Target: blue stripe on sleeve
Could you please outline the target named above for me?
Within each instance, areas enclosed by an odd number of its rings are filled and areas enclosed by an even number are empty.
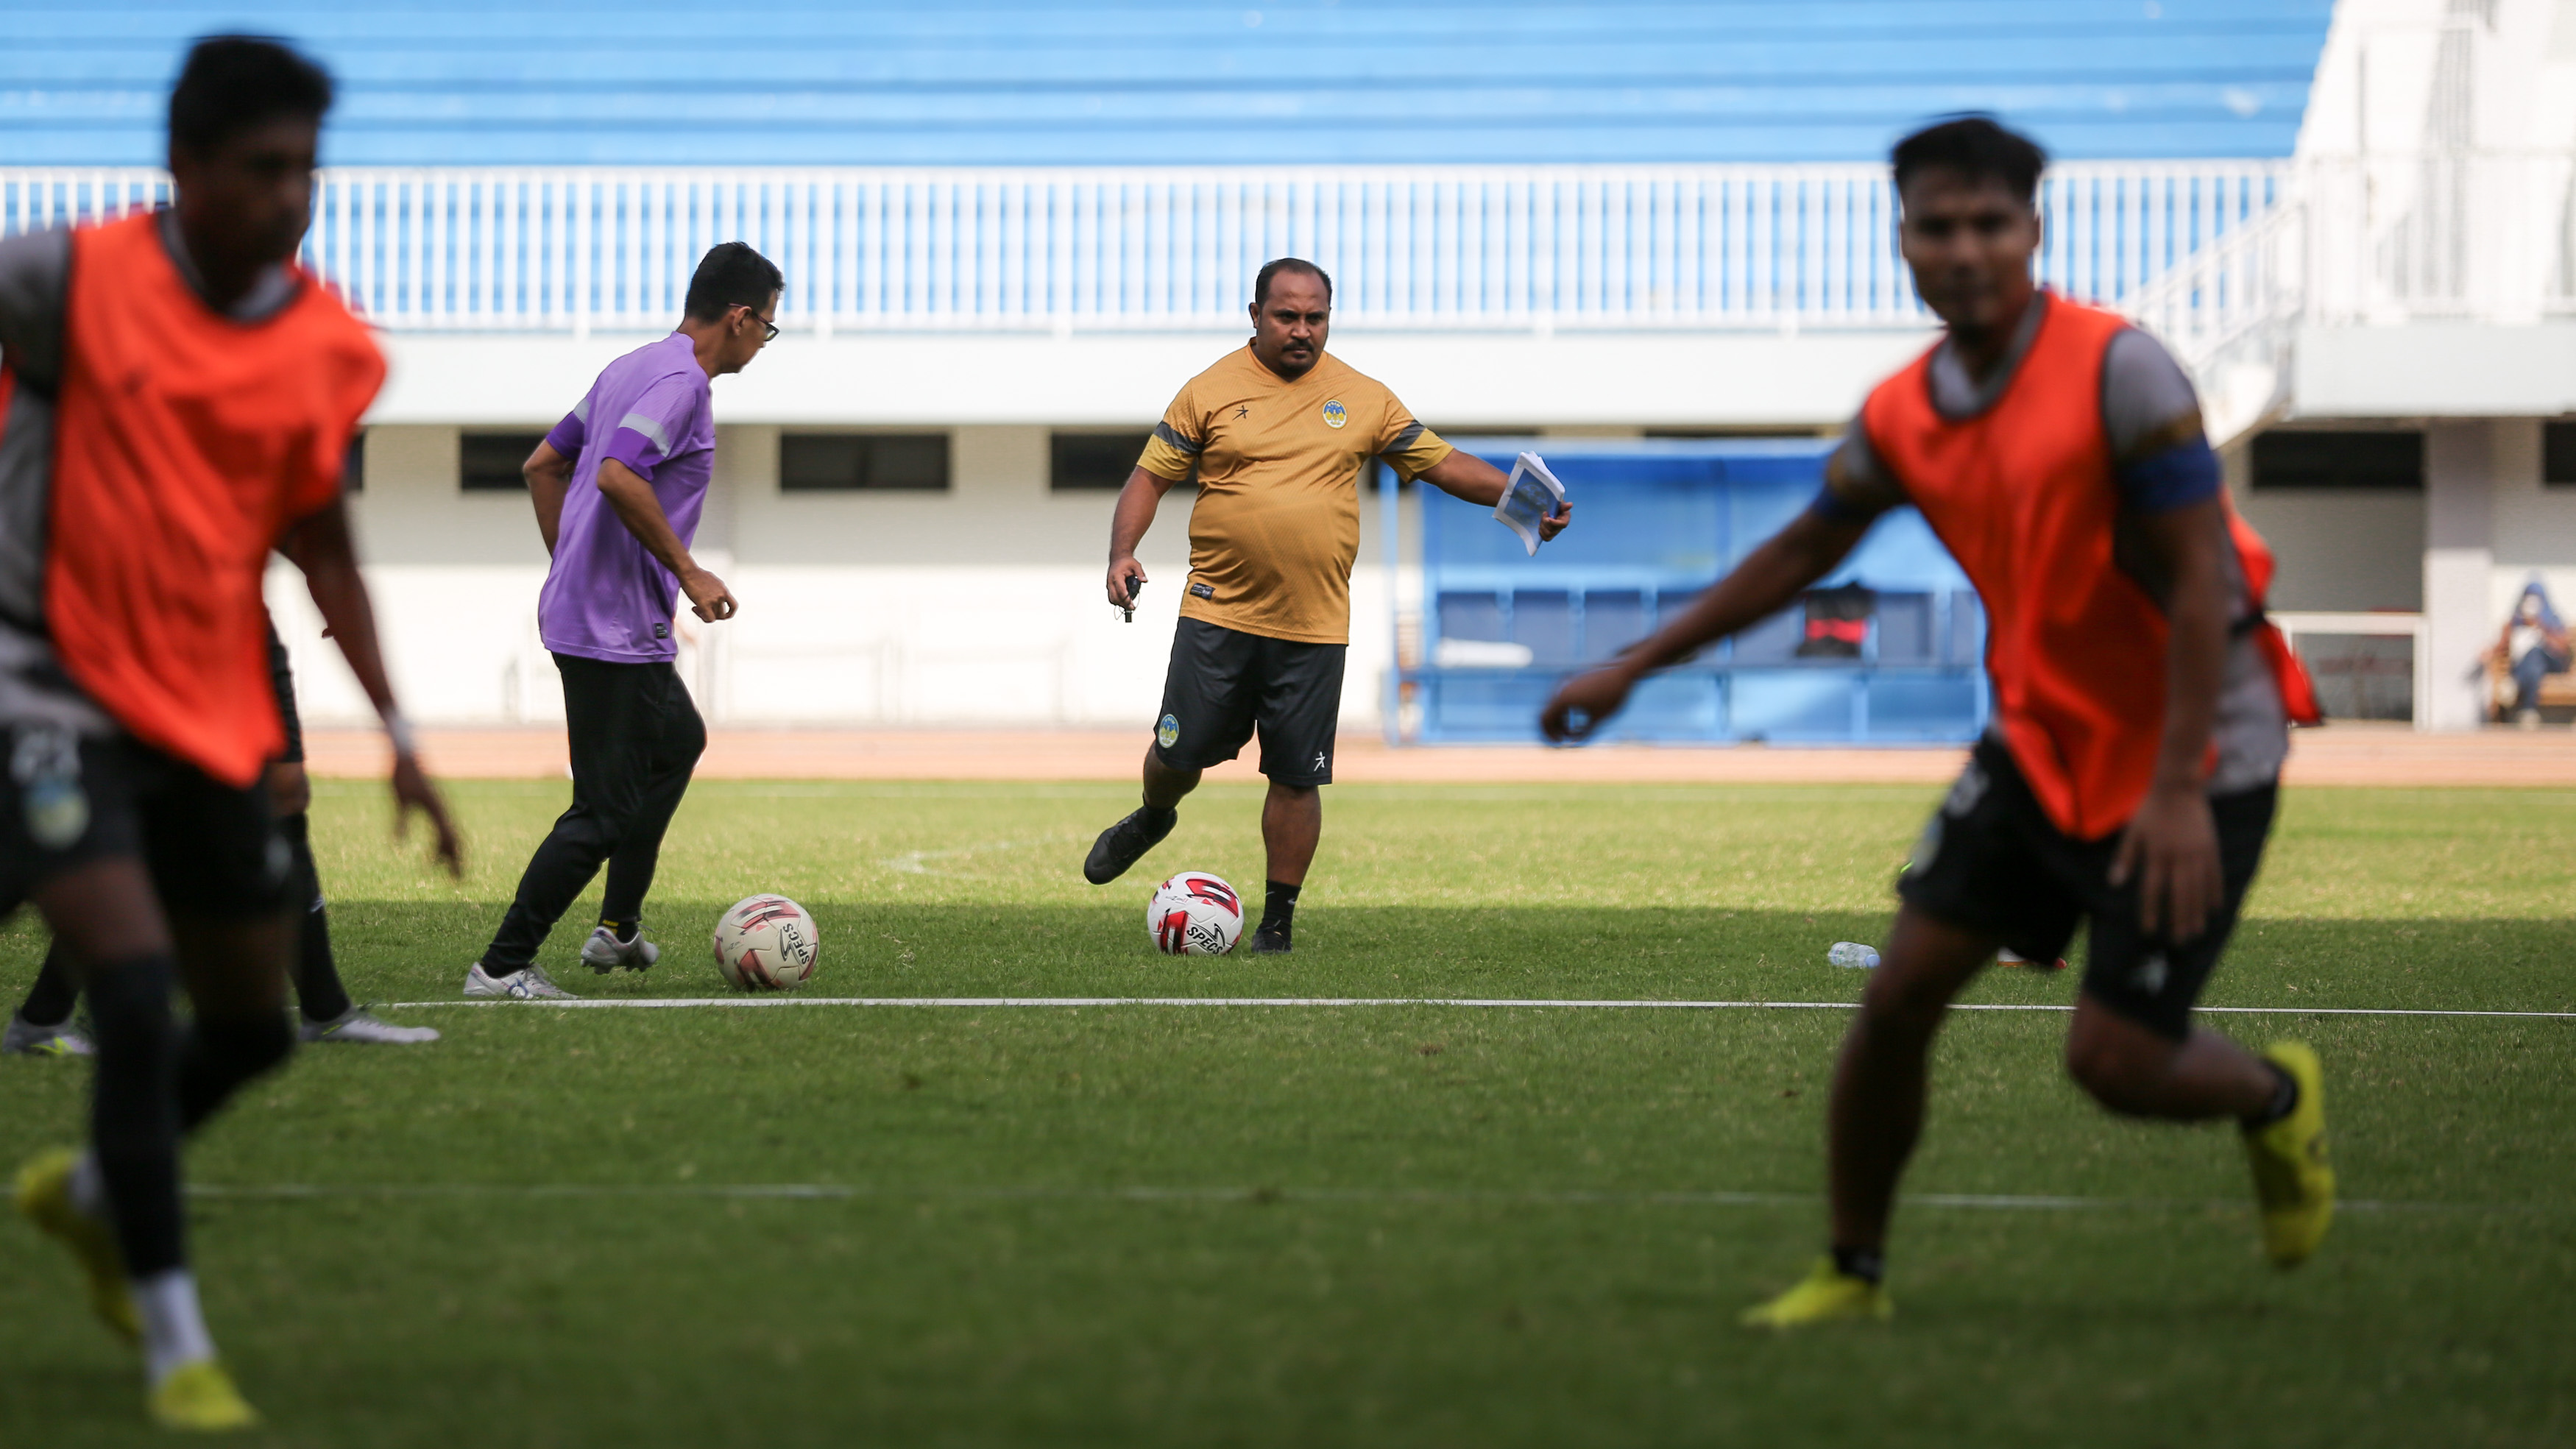
[[[2217,496],[2223,488],[2221,462],[2204,438],[2196,438],[2115,469],[2114,480],[2124,506],[2141,513],[2161,513],[2195,505]]]
[[[1809,511],[1830,522],[1850,524],[1871,522],[1885,510],[1848,499],[1837,493],[1829,484],[1821,488],[1809,507]]]

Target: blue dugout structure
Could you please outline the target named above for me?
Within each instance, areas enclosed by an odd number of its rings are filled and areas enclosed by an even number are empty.
[[[1528,742],[1537,739],[1536,714],[1557,682],[1647,634],[1813,501],[1830,441],[1737,439],[1621,442],[1469,438],[1458,445],[1508,471],[1522,449],[1541,452],[1576,504],[1576,525],[1533,556],[1490,512],[1423,487],[1418,559],[1422,584],[1420,650],[1399,648],[1385,703],[1390,743]],[[1919,515],[1909,508],[1883,517],[1849,559],[1797,605],[1647,681],[1599,739],[1668,743],[1924,744],[1969,742],[1982,730],[1989,710],[1982,610],[1968,580]],[[1398,490],[1391,469],[1378,467],[1382,541],[1391,579],[1403,568]]]

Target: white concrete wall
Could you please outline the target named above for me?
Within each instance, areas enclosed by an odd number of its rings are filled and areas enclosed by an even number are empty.
[[[1834,426],[1848,418],[1870,386],[1923,348],[1929,330],[1786,333],[1753,331],[1396,333],[1349,329],[1331,339],[1335,355],[1391,387],[1418,416],[1442,432],[1565,426]],[[844,334],[782,337],[746,372],[714,383],[716,413],[729,423],[914,427],[930,425],[1151,426],[1183,382],[1244,341],[1241,333],[1083,333],[1064,335]],[[548,426],[568,410],[601,366],[652,338],[412,334],[384,337],[392,372],[370,422]]]
[[[2250,444],[2239,444],[2223,455],[2234,505],[2272,549],[2278,566],[2269,605],[2283,611],[2418,610],[2422,603],[2425,506],[2421,493],[2374,490],[2253,490],[2250,486]]]
[[[2339,0],[2318,67],[2296,150],[2301,156],[2389,154],[2453,145],[2503,149],[2561,147],[2576,139],[2576,0],[2490,0],[2463,6],[2451,0]],[[2446,120],[2441,65],[2446,38],[2456,53],[2465,51],[2466,104]]]
[[[1047,429],[1018,425],[953,429],[951,490],[944,493],[782,493],[777,484],[777,427],[721,426],[715,479],[695,553],[735,591],[743,612],[720,626],[681,617],[682,669],[712,722],[745,724],[1151,726],[1187,565],[1187,495],[1171,495],[1139,555],[1153,577],[1131,626],[1101,598],[1112,493],[1049,491]],[[561,719],[560,687],[536,631],[536,601],[546,562],[524,494],[460,492],[456,485],[457,428],[394,424],[369,431],[366,485],[352,507],[397,687],[414,717],[428,724],[501,724]],[[271,576],[271,603],[296,662],[304,713],[318,723],[365,721],[371,713],[321,630],[294,572],[281,563]],[[1353,585],[1353,633],[1344,704],[1346,728],[1375,727],[1381,677],[1392,655],[1372,499]]]
[[[2494,530],[2487,624],[2488,641],[2493,641],[2526,584],[2536,579],[2544,583],[2563,618],[2576,619],[2576,487],[2544,487],[2541,482],[2541,423],[2528,419],[2507,419],[2492,424],[2491,484]]]

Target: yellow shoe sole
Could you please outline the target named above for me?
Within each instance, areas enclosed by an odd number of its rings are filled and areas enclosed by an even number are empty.
[[[2322,1067],[2314,1051],[2303,1044],[2284,1041],[2267,1046],[2261,1056],[2290,1075],[2299,1089],[2299,1102],[2289,1116],[2243,1135],[2261,1209],[2264,1249],[2273,1263],[2284,1269],[2296,1267],[2313,1254],[2325,1238],[2334,1216],[2336,1181],[2327,1150]]]
[[[1893,1302],[1883,1286],[1844,1276],[1831,1268],[1831,1260],[1823,1260],[1807,1278],[1775,1299],[1745,1311],[1738,1320],[1744,1327],[1781,1330],[1835,1322],[1888,1321],[1893,1317]]]
[[[92,1312],[111,1331],[131,1345],[141,1341],[141,1325],[126,1283],[120,1254],[109,1225],[78,1211],[71,1202],[70,1182],[77,1155],[69,1149],[52,1149],[29,1160],[17,1174],[14,1197],[18,1210],[41,1231],[63,1243],[83,1271]]]
[[[163,1428],[191,1432],[221,1432],[254,1428],[261,1422],[255,1410],[242,1398],[226,1371],[213,1359],[180,1365],[149,1392],[149,1410],[152,1420]]]

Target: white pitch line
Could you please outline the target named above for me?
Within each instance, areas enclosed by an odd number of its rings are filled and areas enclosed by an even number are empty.
[[[1484,1009],[1608,1010],[1853,1010],[1855,1002],[1584,999],[1452,998],[942,997],[867,998],[863,997],[742,996],[691,998],[585,998],[551,1001],[472,999],[381,1003],[374,1009],[413,1010],[456,1007],[543,1006],[568,1009],[649,1009],[811,1007],[908,1008],[1066,1008],[1148,1006],[1270,1008],[1454,1007]],[[2474,1017],[2528,1019],[2576,1019],[2576,1011],[2523,1011],[2468,1009],[2341,1008],[2293,1006],[2201,1006],[2197,1011],[2216,1014],[2400,1017]],[[1967,1003],[1950,1009],[1971,1012],[2072,1012],[2067,1004]]]
[[[872,1199],[994,1201],[1394,1203],[1433,1206],[1520,1205],[1534,1206],[1807,1207],[1824,1203],[1822,1194],[1715,1190],[1471,1190],[1198,1186],[893,1186],[817,1183],[743,1184],[215,1184],[197,1183],[185,1190],[199,1198],[246,1201],[287,1201],[366,1198],[396,1200],[509,1197],[572,1199],[633,1198],[850,1201]],[[1902,1196],[1905,1206],[1988,1211],[2199,1211],[2242,1208],[2242,1200],[2135,1199],[2055,1195],[1926,1193]],[[2336,1205],[2340,1212],[2500,1213],[2547,1210],[2536,1206],[2343,1199]]]

